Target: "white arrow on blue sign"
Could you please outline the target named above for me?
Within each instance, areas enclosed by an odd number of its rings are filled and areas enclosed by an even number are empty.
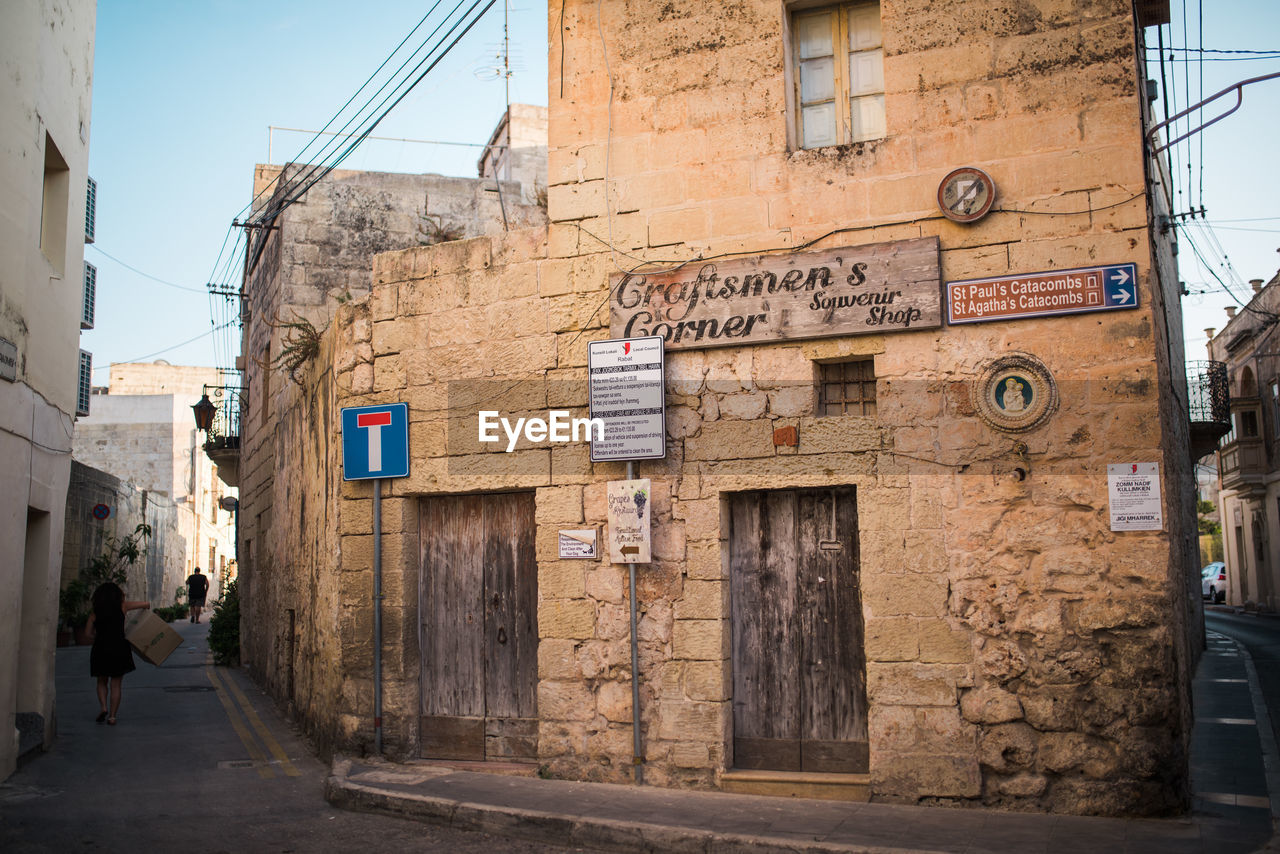
[[[384,478],[405,477],[409,475],[408,431],[408,408],[406,403],[342,408],[341,419],[344,481]]]
[[[1134,280],[1136,273],[1136,267],[1132,264],[1125,264],[1104,267],[1106,306],[1131,307],[1137,304],[1136,295],[1136,284]]]

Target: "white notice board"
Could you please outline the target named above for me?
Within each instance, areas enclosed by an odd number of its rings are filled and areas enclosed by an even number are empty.
[[[1110,513],[1110,530],[1115,531],[1158,531],[1163,529],[1159,469],[1157,463],[1108,464],[1108,486]]]
[[[604,439],[591,441],[591,458],[593,462],[665,458],[664,340],[659,336],[589,342],[588,351],[590,416],[604,420]]]

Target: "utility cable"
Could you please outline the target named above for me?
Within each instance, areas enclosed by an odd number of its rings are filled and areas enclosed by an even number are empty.
[[[222,327],[215,326],[210,329],[182,342],[170,346],[163,349],[146,355],[123,361],[111,363],[112,364],[126,364],[137,363],[171,351],[213,334]],[[95,368],[94,371],[109,369],[110,364]]]
[[[108,253],[101,248],[98,243],[89,244],[95,250],[114,262],[145,278],[165,286],[179,290],[202,294],[208,292],[203,288],[194,288],[177,284],[157,277],[142,271]]]
[[[294,203],[312,186],[331,172],[364,141],[378,125],[439,63],[475,25],[497,0],[488,0],[483,9],[454,37],[452,41],[375,120],[366,127],[333,162],[307,182],[288,191],[281,200],[273,205],[257,219],[258,224],[269,225],[285,209]],[[466,19],[481,3],[477,0],[443,37],[448,39]],[[250,269],[255,268],[265,246],[265,236],[259,240],[249,264]],[[430,56],[430,53],[414,68],[415,73]]]
[[[329,165],[322,160],[319,164],[314,164],[301,176],[294,179],[294,186],[286,190],[284,201],[275,203],[275,209],[263,214],[255,220],[260,223],[273,220],[283,208],[291,204],[317,182],[339,165],[377,126],[382,120],[417,84],[456,44],[456,40],[416,79],[396,99],[389,108],[380,115],[360,133],[355,135],[355,140]],[[449,38],[465,18],[474,11],[480,1],[476,0],[441,38],[427,52],[408,74],[412,75],[417,72],[445,40]],[[361,110],[341,127],[339,132],[344,133],[377,96],[385,90],[391,81],[379,88]],[[426,39],[431,40],[467,0],[460,0]],[[465,34],[493,4],[497,0],[490,0],[484,10],[472,21],[458,38]],[[374,109],[380,109],[396,92],[394,88]],[[321,151],[327,151],[331,143],[337,143],[340,147],[343,137],[335,136]],[[397,70],[396,75],[407,65],[416,52],[405,60]],[[396,89],[404,84],[397,84]]]
[[[294,162],[300,161],[307,151],[354,100],[375,78],[426,21],[443,0],[437,0],[426,13],[360,86],[313,137],[304,146],[293,159]],[[273,186],[280,176],[276,175],[237,215],[237,218],[252,210],[253,205]],[[421,44],[411,55],[421,49]],[[371,98],[376,96],[377,92]]]

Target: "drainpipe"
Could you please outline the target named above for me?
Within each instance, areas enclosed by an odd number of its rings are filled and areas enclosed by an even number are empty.
[[[633,748],[633,766],[635,770],[635,780],[638,785],[643,785],[643,754],[641,740],[641,732],[638,647],[637,620],[636,563],[628,563],[629,576],[630,623],[632,686]],[[627,461],[627,480],[635,480],[635,464],[631,461]]]

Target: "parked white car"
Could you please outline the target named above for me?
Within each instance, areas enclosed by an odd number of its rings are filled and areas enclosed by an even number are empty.
[[[1204,567],[1201,574],[1202,582],[1202,598],[1207,599],[1211,602],[1221,603],[1225,601],[1228,583],[1224,562],[1213,562]]]

